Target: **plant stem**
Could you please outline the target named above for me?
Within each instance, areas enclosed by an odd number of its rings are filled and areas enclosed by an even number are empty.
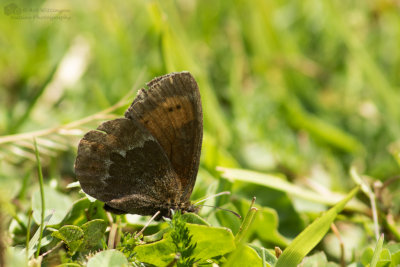
[[[43,235],[44,226],[45,208],[44,190],[43,183],[43,177],[41,165],[38,148],[37,147],[36,139],[34,137],[33,141],[34,141],[36,160],[37,160],[38,173],[39,179],[40,192],[41,198],[41,217],[40,230],[40,234],[38,242],[38,245],[36,253],[36,257],[39,257],[40,254],[41,242]]]

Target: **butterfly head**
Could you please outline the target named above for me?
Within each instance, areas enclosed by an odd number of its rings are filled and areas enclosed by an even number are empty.
[[[190,203],[190,201],[186,202],[183,202],[175,205],[169,206],[164,209],[163,208],[160,212],[160,216],[162,216],[170,218],[173,216],[173,212],[178,211],[178,210],[182,212],[180,213],[196,213],[198,212],[200,207],[194,205]]]

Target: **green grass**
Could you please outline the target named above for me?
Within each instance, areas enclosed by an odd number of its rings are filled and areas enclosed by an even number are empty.
[[[176,71],[189,70],[199,83],[204,113],[204,139],[200,169],[192,199],[196,200],[218,192],[231,191],[232,195],[220,197],[205,203],[234,210],[245,218],[254,195],[257,200],[243,233],[243,222],[230,213],[204,207],[197,216],[185,218],[192,243],[198,245],[187,258],[205,260],[209,256],[220,266],[237,263],[244,254],[248,264],[276,265],[274,246],[291,251],[290,242],[305,234],[319,216],[344,198],[358,184],[362,189],[344,208],[344,212],[333,216],[340,238],[330,231],[321,234],[304,261],[304,266],[338,264],[344,259],[347,264],[399,264],[400,242],[399,152],[400,126],[400,54],[399,7],[395,1],[282,1],[180,1],[166,1],[84,2],[75,0],[51,2],[35,1],[1,3],[0,14],[0,260],[19,266],[29,261],[41,262],[45,266],[64,263],[94,266],[99,261],[140,266],[140,259],[150,260],[143,251],[162,248],[174,252],[171,231],[178,231],[166,223],[151,223],[144,233],[145,245],[128,235],[140,230],[149,218],[111,217],[102,210],[102,203],[89,201],[72,182],[76,182],[73,166],[79,138],[103,121],[122,116],[138,90],[154,77]],[[98,219],[114,226],[113,237],[133,250],[109,250],[109,230],[104,231],[88,246],[75,245],[89,242],[87,237],[61,236],[76,246],[74,256],[53,234],[62,228],[84,232],[89,222]],[[221,235],[221,240],[206,239],[208,231]],[[43,172],[43,185],[39,183],[38,165]],[[213,242],[208,252],[197,250]],[[164,263],[174,263],[169,254]],[[302,255],[287,262],[301,261]],[[35,155],[34,137],[39,155]],[[242,241],[234,245],[235,237]],[[344,245],[344,256],[339,248]]]

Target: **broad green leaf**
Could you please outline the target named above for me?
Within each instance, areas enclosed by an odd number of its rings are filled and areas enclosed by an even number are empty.
[[[337,267],[341,266],[337,264],[332,262],[328,262],[327,258],[324,252],[320,252],[308,257],[306,257],[303,261],[301,266],[304,267],[313,267],[317,266],[332,267]]]
[[[374,251],[371,247],[367,247],[363,252],[360,259],[361,263],[366,266],[370,264],[374,253]]]
[[[104,235],[104,233],[107,227],[107,223],[104,220],[98,219],[87,222],[81,226],[81,227],[84,233],[84,238],[82,244],[82,249],[85,250],[89,250],[97,245]]]
[[[136,257],[139,261],[143,262],[157,266],[161,266],[166,265],[174,259],[175,255],[175,246],[170,238],[164,239],[153,243],[137,246],[136,246],[134,250],[136,253]]]
[[[90,206],[90,201],[85,197],[75,201],[72,206],[68,213],[62,222],[63,225],[80,225],[87,221],[88,220],[84,213],[86,208]]]
[[[218,256],[231,252],[235,247],[233,234],[229,229],[220,227],[211,227],[202,225],[190,224],[188,222],[187,226],[189,229],[191,235],[193,235],[192,242],[197,244],[194,252],[194,256],[203,260]],[[135,248],[136,256],[139,261],[159,266],[163,266],[171,262],[175,256],[175,247],[168,232],[162,240],[149,244],[142,245]]]
[[[207,259],[211,258],[216,256],[223,255],[231,251],[235,248],[234,241],[234,237],[230,229],[222,227],[212,227],[201,225],[187,224],[191,235],[193,235],[193,243],[197,243],[194,253],[198,258]]]
[[[255,250],[248,246],[243,244],[240,244],[235,251],[232,252],[229,256],[227,262],[222,266],[231,267],[245,267],[262,266],[262,260]],[[265,265],[267,266],[271,266],[270,264],[266,262]]]
[[[399,266],[400,264],[400,252],[395,252],[397,253],[393,253],[391,254],[392,258],[392,263],[391,263],[392,265],[390,266]]]
[[[6,266],[12,267],[27,266],[29,265],[25,256],[25,249],[23,250],[17,247],[13,247],[9,246],[7,247],[6,247],[4,255],[5,257],[4,261],[5,260],[7,264]]]
[[[98,219],[87,222],[80,227],[72,225],[66,225],[62,227],[57,231],[53,232],[52,236],[61,239],[68,246],[69,252],[72,255],[79,250],[82,252],[85,252],[95,247],[103,237],[105,231],[108,224],[102,220]]]
[[[390,251],[386,248],[383,248],[379,258],[379,260],[377,264],[378,267],[383,267],[390,266],[392,259]]]
[[[222,177],[239,181],[257,184],[280,191],[284,192],[291,196],[300,198],[314,202],[323,204],[332,205],[341,200],[345,196],[341,194],[335,193],[331,193],[327,196],[328,195],[322,195],[315,192],[295,185],[285,180],[278,176],[251,171],[240,169],[232,169],[219,167],[218,170],[222,172]],[[369,208],[357,200],[353,200],[349,203],[348,208],[363,212]]]
[[[89,220],[100,219],[107,220],[105,212],[103,208],[103,203],[99,201],[92,202],[85,197],[74,202],[71,209],[68,212],[68,213],[62,222],[63,226],[68,224],[73,225],[81,225]]]
[[[62,240],[67,246],[69,251],[69,254],[72,255],[76,253],[80,247],[83,241],[84,237],[84,232],[80,227],[72,225],[67,225],[62,227],[57,231],[52,233],[52,236]]]
[[[278,232],[278,216],[275,210],[265,207],[259,208],[259,210],[254,223],[253,228],[261,240],[273,243],[282,248],[288,246],[289,240],[283,236]]]
[[[68,212],[73,203],[70,198],[65,195],[58,192],[54,189],[48,186],[44,186],[45,209],[45,217],[54,212],[54,214],[48,224],[49,225],[56,225],[60,223],[64,218]],[[33,218],[36,223],[40,225],[41,217],[41,204],[40,191],[38,190],[32,195],[32,202]]]
[[[326,234],[338,213],[341,212],[348,201],[355,196],[355,194],[359,191],[359,187],[356,187],[341,201],[334,206],[317,219],[295,238],[289,246],[284,250],[282,254],[279,258],[277,262],[276,267],[284,266],[283,267],[297,266],[301,261],[320,241]]]
[[[100,267],[98,266],[105,267],[127,267],[128,265],[128,261],[127,259],[122,252],[115,250],[106,250],[100,252],[96,254],[88,260],[87,267]]]
[[[393,244],[388,244],[387,247],[391,254],[392,264],[391,266],[396,266],[400,265],[400,243],[391,243]]]
[[[185,222],[193,224],[205,225],[210,226],[210,224],[198,215],[194,213],[186,213],[182,215],[182,218]]]
[[[263,253],[264,255],[264,260],[265,258],[266,263],[271,264],[269,265],[274,266],[277,260],[276,256],[274,251],[268,249],[264,249],[260,247],[256,246],[252,244],[247,245],[252,248],[256,251],[260,258],[263,258],[262,255]]]

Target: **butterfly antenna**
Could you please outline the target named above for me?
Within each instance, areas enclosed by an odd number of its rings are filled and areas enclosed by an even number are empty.
[[[232,194],[228,191],[223,191],[225,192],[222,192],[209,196],[204,199],[201,200],[194,203],[194,205],[197,205],[199,203],[204,202],[209,199],[222,195],[228,195]]]
[[[240,219],[241,219],[241,216],[237,213],[231,210],[219,207],[212,206],[208,205],[196,205],[198,206],[211,207],[216,209],[223,210],[229,212],[233,214]]]

